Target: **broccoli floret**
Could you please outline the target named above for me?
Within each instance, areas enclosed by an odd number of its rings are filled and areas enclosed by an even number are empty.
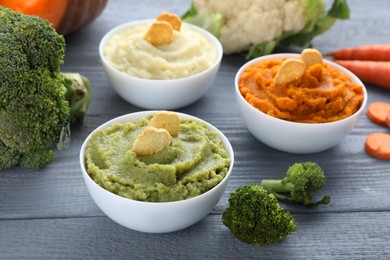
[[[89,103],[89,80],[76,73],[72,74],[60,72],[60,66],[63,62],[65,50],[65,39],[55,31],[48,22],[38,17],[21,14],[0,6],[0,33],[1,37],[0,46],[0,141],[3,147],[0,149],[8,152],[0,154],[1,170],[20,164],[30,168],[42,168],[53,160],[55,154],[51,151],[53,144],[58,141],[61,133],[72,122],[81,122]]]
[[[24,167],[32,169],[39,169],[44,167],[50,163],[54,158],[55,154],[52,150],[38,150],[36,151],[32,151],[31,153],[23,155],[22,159],[21,159],[20,164],[23,168]]]
[[[0,141],[0,170],[3,170],[11,167],[20,163],[21,157],[20,153],[16,150],[10,148]]]
[[[261,186],[268,191],[275,195],[278,200],[293,202],[307,206],[314,207],[320,204],[327,204],[331,201],[329,196],[325,196],[320,200],[316,202],[312,202],[313,198],[312,193],[320,191],[324,185],[326,180],[324,173],[320,166],[313,162],[305,162],[301,163],[296,163],[290,166],[285,177],[279,180],[264,180],[261,182]]]
[[[228,203],[228,206],[222,216],[222,223],[229,228],[233,236],[243,242],[253,244],[260,246],[271,244],[283,239],[297,228],[293,218],[289,212],[280,207],[276,198],[260,186],[255,184],[251,184],[237,189],[235,192],[231,193]]]

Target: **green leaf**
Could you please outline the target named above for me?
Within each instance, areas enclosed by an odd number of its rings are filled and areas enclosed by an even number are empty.
[[[220,32],[223,22],[223,16],[219,13],[206,12],[204,13],[199,13],[196,8],[194,4],[193,3],[191,7],[182,17],[182,21],[184,21],[198,26],[208,31],[214,35],[218,38],[220,36]]]
[[[182,17],[182,19],[186,19],[197,15],[198,13],[198,12],[194,4],[193,2],[190,8]]]
[[[273,51],[276,46],[277,41],[267,41],[269,42],[265,42],[252,46],[249,50],[246,56],[246,59],[250,59],[268,54],[269,54]]]
[[[343,19],[348,19],[350,16],[350,10],[346,0],[335,0],[333,3],[332,8],[328,11],[328,15],[336,18]]]
[[[307,21],[305,26],[303,30],[300,32],[309,32],[313,30],[317,21],[321,14],[325,12],[326,4],[324,0],[306,0],[304,5],[305,13]]]
[[[308,30],[304,29],[300,33],[294,34],[287,34],[283,35],[280,41],[280,45],[293,45],[302,46],[309,45],[312,39],[316,36],[324,32],[330,28],[338,19],[348,19],[350,13],[348,5],[346,0],[334,0],[331,8],[326,12],[320,15],[313,26],[312,30]]]

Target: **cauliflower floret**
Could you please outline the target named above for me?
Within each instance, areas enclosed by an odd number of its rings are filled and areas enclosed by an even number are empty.
[[[250,9],[244,10],[238,14],[237,19],[231,19],[225,22],[227,23],[221,28],[221,34],[220,39],[225,53],[240,52],[247,49],[253,44],[271,40],[281,35],[282,31],[282,15],[281,9],[276,8],[265,11],[258,6],[254,6]],[[239,23],[236,21],[245,21]],[[275,19],[275,17],[279,17],[279,19]]]
[[[296,32],[302,30],[307,22],[304,6],[306,0],[242,0],[238,1],[232,0],[194,0],[194,4],[199,12],[213,12],[222,14],[224,20],[221,29],[220,41],[226,54],[240,52],[246,50],[251,46],[278,38],[283,32],[290,31]]]
[[[307,21],[304,7],[305,1],[306,0],[297,0],[295,1],[285,1],[284,8],[283,27],[283,31],[296,32],[300,31],[301,30],[305,27]]]

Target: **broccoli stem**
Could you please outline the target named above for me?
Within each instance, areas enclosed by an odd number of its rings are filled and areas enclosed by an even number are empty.
[[[272,194],[279,200],[289,202],[295,202],[293,198],[289,196],[286,196],[279,193],[284,193],[288,194],[288,193],[292,192],[293,188],[294,188],[293,184],[283,182],[283,179],[278,180],[276,179],[269,179],[265,180],[262,180],[261,185],[263,188]],[[330,200],[330,196],[324,196],[322,199],[314,203],[310,203],[305,206],[311,207],[315,207],[321,204],[329,204]]]
[[[289,183],[283,183],[281,179],[280,180],[266,179],[268,180],[264,180],[261,182],[261,186],[263,186],[266,190],[276,192],[280,192],[282,193],[287,192],[291,192],[293,188],[293,185]]]
[[[71,117],[70,120],[71,123],[83,123],[84,118],[88,108],[90,100],[90,82],[87,78],[83,76],[78,73],[62,73],[63,79],[63,86],[65,93],[65,97],[69,104]]]
[[[272,193],[278,200],[281,200],[289,202],[293,202],[292,198],[281,194],[279,193],[288,193],[292,191],[293,185],[289,183],[283,183],[282,180],[267,179],[262,181],[261,184],[265,190]]]

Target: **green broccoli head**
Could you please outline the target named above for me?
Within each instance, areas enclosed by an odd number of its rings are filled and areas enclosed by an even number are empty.
[[[33,169],[39,169],[44,167],[50,163],[54,158],[55,154],[52,150],[38,150],[34,151],[30,152],[32,153],[24,154],[20,162],[20,166],[28,168]]]
[[[63,95],[64,95],[60,79],[58,74],[58,78],[53,78],[47,69],[40,69],[29,75],[30,82],[25,82],[29,85],[24,87],[24,91],[18,91],[16,86],[14,91],[8,90],[9,100],[3,100],[0,110],[0,138],[2,142],[8,146],[13,148],[24,154],[33,151],[47,149],[59,136],[63,127],[68,123],[70,112],[68,104]]]
[[[320,200],[313,203],[313,197],[312,193],[320,191],[325,184],[326,179],[322,168],[317,164],[313,162],[304,162],[300,163],[296,163],[290,166],[285,177],[280,180],[263,180],[261,184],[266,190],[273,193],[278,200],[288,201],[314,207],[320,204],[328,204],[330,201],[330,197],[325,196]]]
[[[74,95],[68,94],[73,84],[69,85],[69,77],[60,72],[60,66],[63,62],[65,50],[65,39],[55,31],[48,22],[38,17],[21,14],[0,6],[0,32],[1,37],[0,48],[0,141],[4,147],[13,154],[18,154],[21,159],[16,164],[31,168],[40,168],[45,166],[53,160],[55,154],[50,151],[54,143],[58,140],[64,128],[73,120],[71,116],[72,108],[67,98],[75,99]],[[11,160],[7,163],[3,163],[5,169],[14,165],[16,160]],[[7,162],[7,155],[0,154],[0,161]],[[84,102],[84,98],[77,98],[78,106]],[[89,104],[89,80],[88,83],[88,97],[84,103]],[[80,96],[80,90],[76,93]],[[83,110],[87,108],[82,105]]]
[[[238,189],[230,195],[228,206],[222,217],[223,224],[229,228],[233,236],[243,242],[253,244],[260,246],[271,244],[283,239],[296,229],[296,225],[292,217],[289,212],[280,207],[277,200],[273,195],[269,193],[259,185],[252,184]]]
[[[17,150],[13,149],[10,148],[0,141],[0,170],[3,170],[19,164],[21,159],[21,155]]]
[[[294,187],[291,191],[291,196],[293,200],[300,202],[305,205],[311,204],[312,200],[312,196],[311,192],[317,192],[321,190],[325,183],[326,179],[323,171],[321,167],[317,164],[313,162],[306,162],[304,163],[296,163],[289,167],[286,176],[282,181],[282,184],[292,185]]]
[[[14,59],[18,59],[28,66],[28,71],[36,69],[47,68],[50,72],[58,73],[60,66],[63,62],[65,51],[65,39],[55,31],[49,23],[49,22],[36,16],[27,16],[3,7],[0,8],[0,33],[2,33],[2,45],[19,49],[16,56],[11,56],[10,52],[8,56]],[[4,51],[3,46],[0,51]]]

